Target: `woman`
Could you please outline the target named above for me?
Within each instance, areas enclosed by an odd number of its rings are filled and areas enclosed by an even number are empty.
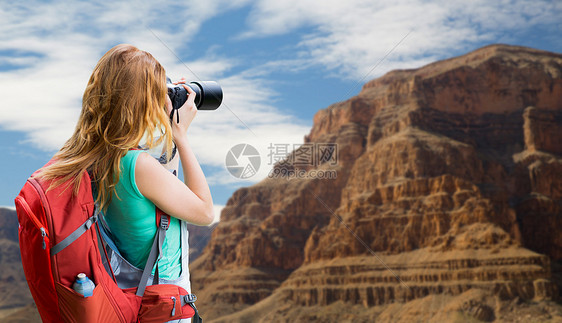
[[[155,207],[172,216],[159,263],[159,276],[166,282],[177,283],[190,291],[187,261],[181,262],[182,250],[187,248],[187,235],[182,235],[180,219],[198,225],[209,225],[214,219],[212,197],[203,173],[188,142],[187,131],[197,111],[194,103],[195,93],[188,87],[184,85],[189,94],[186,102],[179,111],[180,117],[170,122],[171,103],[167,95],[165,70],[152,55],[133,46],[121,44],[109,50],[100,60],[94,69],[83,96],[82,109],[74,134],[56,155],[56,162],[44,169],[40,176],[46,179],[56,179],[53,185],[59,185],[69,179],[73,180],[75,193],[79,185],[80,175],[85,169],[90,172],[94,188],[96,201],[103,211],[106,224],[121,256],[136,268],[143,269],[156,232]],[[176,146],[182,165],[185,184],[161,165],[156,159],[137,147],[142,144],[149,149],[163,142],[168,147]],[[169,147],[167,157],[172,155]],[[154,136],[160,133],[159,139]]]

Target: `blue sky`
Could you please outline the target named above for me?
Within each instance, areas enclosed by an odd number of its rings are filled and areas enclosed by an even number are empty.
[[[271,168],[267,157],[269,144],[300,144],[312,125],[312,118],[318,110],[357,94],[363,83],[394,69],[415,68],[436,60],[462,54],[490,43],[505,43],[532,47],[562,53],[562,3],[558,1],[423,1],[419,0],[391,1],[231,0],[161,2],[26,1],[0,4],[0,152],[0,205],[10,206],[28,176],[47,161],[72,133],[81,107],[81,97],[90,74],[98,59],[109,49],[118,43],[129,43],[152,53],[174,79],[184,76],[189,79],[217,80],[224,89],[224,106],[213,112],[200,111],[188,132],[193,148],[208,178],[218,212],[236,188],[250,185],[264,178]],[[259,173],[247,180],[236,179],[227,172],[224,163],[228,150],[238,143],[248,143],[257,148],[263,158]]]

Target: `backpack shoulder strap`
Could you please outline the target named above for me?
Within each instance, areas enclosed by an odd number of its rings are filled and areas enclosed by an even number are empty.
[[[147,286],[148,278],[151,273],[153,268],[157,261],[160,257],[162,253],[162,249],[167,229],[168,231],[170,220],[170,216],[164,213],[157,208],[156,213],[158,227],[151,249],[147,262],[143,271],[137,291],[136,295],[142,297]],[[158,280],[158,270],[156,270],[154,281],[157,282]]]

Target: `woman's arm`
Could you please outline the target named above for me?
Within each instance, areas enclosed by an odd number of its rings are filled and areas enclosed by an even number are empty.
[[[135,180],[141,194],[153,202],[159,208],[166,213],[182,220],[198,225],[210,225],[214,219],[212,198],[203,173],[189,145],[178,148],[183,167],[185,184],[174,175],[163,167],[156,159],[146,153],[141,153],[137,160],[135,172]]]
[[[187,130],[197,111],[194,102],[195,94],[191,88],[185,86],[189,94],[187,102],[179,109],[181,123],[173,122],[172,127],[174,141],[177,147],[183,170],[185,184],[161,165],[157,160],[146,153],[140,154],[137,160],[135,172],[135,180],[141,194],[150,200],[163,211],[170,215],[197,225],[210,225],[214,219],[213,205],[211,193],[202,170],[187,140]],[[172,105],[167,97],[169,111]]]

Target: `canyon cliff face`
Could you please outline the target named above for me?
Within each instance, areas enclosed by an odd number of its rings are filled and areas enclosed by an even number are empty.
[[[336,179],[268,178],[253,186],[240,189],[230,198],[209,243],[191,267],[194,292],[199,296],[199,306],[205,318],[220,321],[374,321],[433,321],[454,320],[509,321],[528,314],[539,319],[562,318],[562,310],[556,302],[561,289],[562,229],[562,55],[526,48],[503,45],[492,45],[459,57],[437,62],[418,69],[393,71],[364,85],[359,95],[318,112],[305,144],[337,144],[337,157],[315,166],[301,166],[294,163],[301,150],[274,167],[287,171],[336,171]],[[529,300],[542,305],[540,312]]]
[[[33,300],[24,276],[18,241],[18,222],[15,210],[0,207],[0,322],[14,322],[13,318],[16,316],[21,319],[19,322],[41,322],[37,310],[30,305],[29,309],[23,307],[32,303]],[[21,309],[23,313],[14,313]]]

